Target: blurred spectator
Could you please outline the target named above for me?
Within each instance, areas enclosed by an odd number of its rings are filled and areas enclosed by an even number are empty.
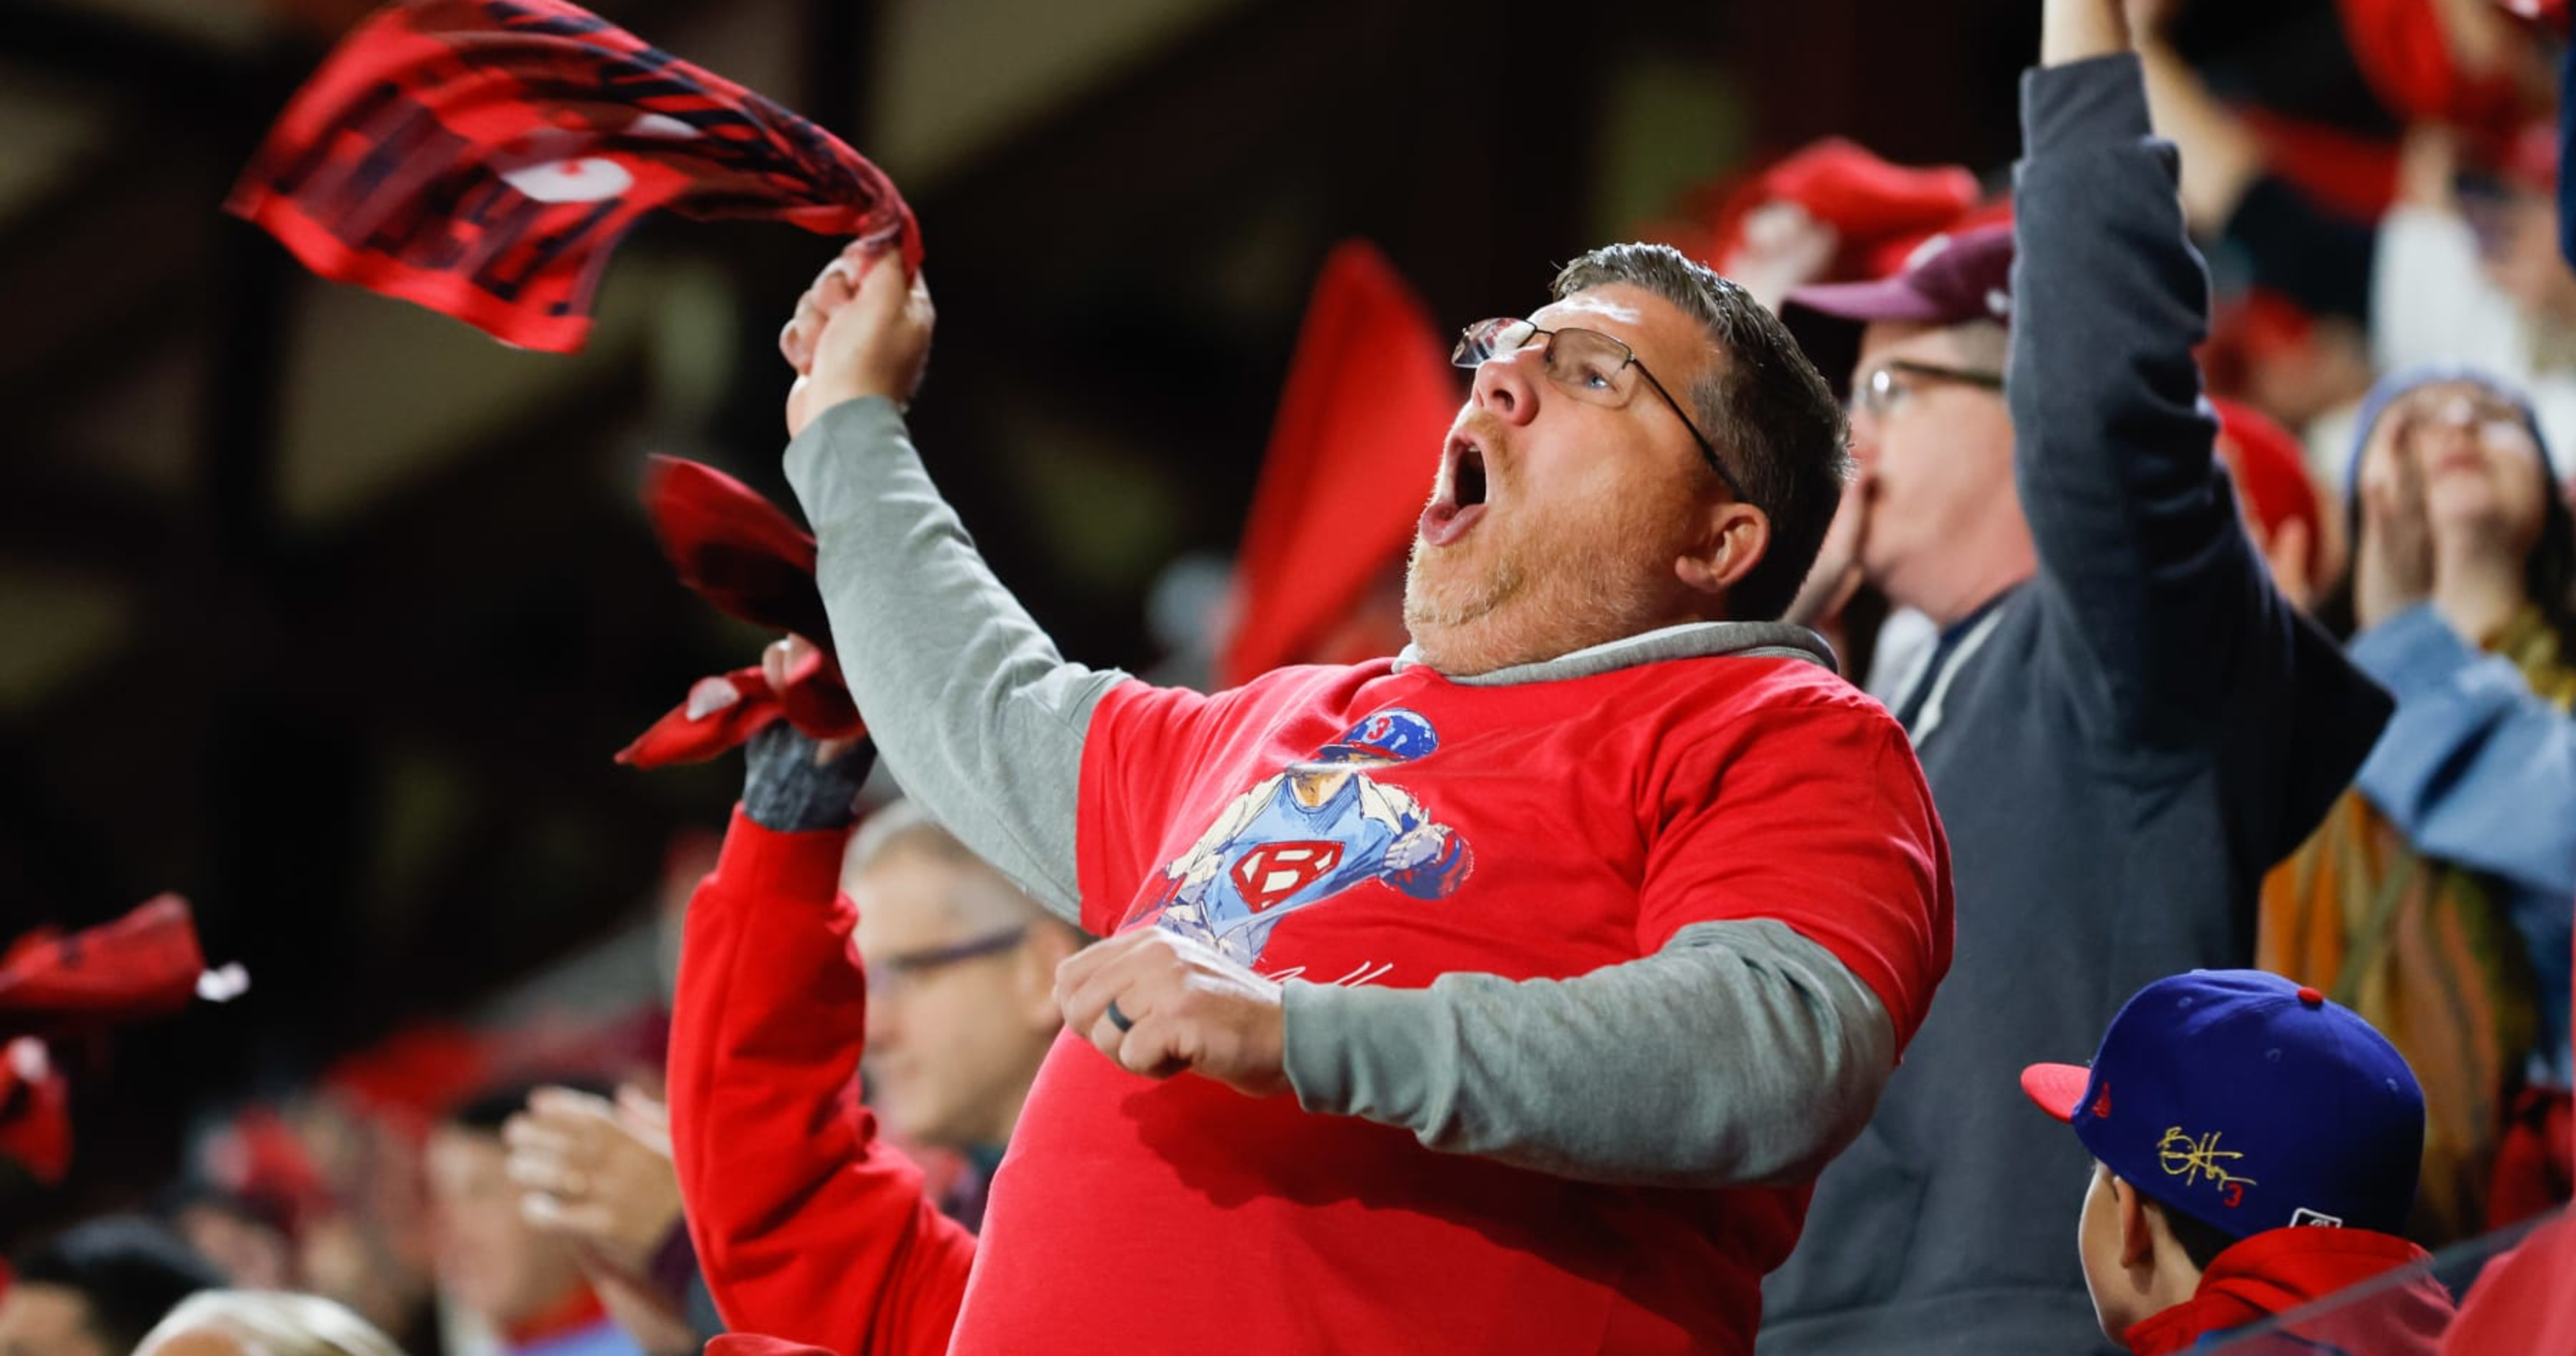
[[[908,1142],[957,1150],[974,1160],[980,1178],[988,1178],[1017,1122],[1030,1085],[1062,1025],[1053,990],[1056,965],[1081,945],[1080,933],[1043,910],[911,802],[897,802],[872,815],[853,837],[843,874],[848,896],[858,912],[852,945],[867,966],[866,1064],[871,1104],[892,1133]],[[972,1228],[981,1214],[979,1197],[952,1210]]]
[[[2014,227],[1965,233],[1891,281],[1792,292],[1782,315],[1822,368],[1849,377],[1865,517],[1845,549],[1894,604],[1921,609],[1943,630],[1896,700],[1950,834],[1961,908],[1954,972],[1858,1144],[1821,1174],[1802,1245],[1767,1284],[1764,1352],[2079,1351],[2097,1339],[2081,1271],[2062,1245],[2084,1155],[1996,1090],[2068,1028],[2100,1029],[2116,996],[2193,967],[2242,964],[2261,873],[2304,838],[2368,750],[2388,701],[2272,589],[2219,470],[2193,352],[2206,318],[2207,278],[2183,228],[2171,157],[2150,138],[2143,76],[2109,0],[2050,0],[2043,25],[2047,66],[2025,77]]]
[[[2421,369],[2391,376],[2372,389],[2355,455],[2354,564],[2319,614],[2352,638],[2353,657],[2399,697],[2396,717],[2325,824],[2265,885],[2259,963],[2332,992],[2390,1035],[2427,1079],[2429,1128],[2416,1234],[2437,1243],[2478,1233],[2507,1103],[2526,1082],[2562,1099],[2568,1086],[2570,895],[2576,892],[2576,654],[2576,534],[2531,410],[2509,383],[2468,371]]]
[[[258,1290],[285,1290],[299,1285],[295,1239],[283,1214],[267,1203],[248,1197],[204,1189],[186,1193],[162,1212],[190,1247],[214,1264],[233,1287]]]
[[[883,961],[829,943],[853,928],[839,894],[855,796],[875,758],[872,747],[826,747],[781,724],[755,736],[746,753],[746,784],[719,862],[690,905],[673,1018],[670,1077],[673,1140],[691,1226],[709,1286],[729,1326],[846,1352],[937,1354],[947,1349],[975,1245],[971,1232],[937,1211],[918,1166],[878,1135],[876,1116],[851,1097],[880,1001],[858,963]],[[991,1011],[968,1014],[958,1035],[971,1050],[979,1032],[1017,1023],[1003,979],[1028,965],[1039,934],[1004,950],[911,972],[923,998],[939,1004],[942,985],[1003,1002]],[[896,927],[972,933],[999,902],[955,900],[876,872],[894,891],[874,896]],[[1005,1109],[967,1104],[954,1081],[919,1087],[897,1100],[915,1124],[980,1139]],[[981,873],[935,852],[910,866],[981,891],[994,888]],[[905,1058],[936,1063],[942,1032],[913,1011]],[[877,832],[868,861],[890,868],[905,863],[898,840],[928,830],[897,826]],[[1024,1085],[1004,1091],[1015,1115]],[[783,667],[783,645],[765,662]]]
[[[620,1088],[614,1101],[572,1088],[540,1087],[504,1126],[510,1177],[526,1191],[520,1206],[529,1221],[574,1241],[593,1287],[619,1325],[653,1356],[693,1352],[720,1328],[709,1311],[703,1324],[689,1313],[693,1295],[701,1292],[688,1239],[664,1106],[635,1087]]]
[[[316,1296],[267,1290],[229,1289],[200,1292],[180,1303],[141,1342],[136,1356],[403,1356],[400,1348],[380,1330],[346,1307]]]
[[[109,1217],[84,1222],[13,1258],[14,1280],[0,1296],[0,1351],[12,1356],[127,1356],[178,1302],[197,1292],[222,1286],[222,1274],[158,1225],[136,1217]]]
[[[437,1280],[443,1295],[468,1317],[491,1330],[506,1356],[639,1356],[640,1348],[609,1316],[588,1282],[575,1243],[529,1221],[521,1208],[521,1190],[510,1180],[502,1127],[525,1106],[536,1084],[517,1084],[489,1091],[470,1100],[432,1130],[427,1156]]]
[[[2137,993],[2111,1022],[2090,1065],[2037,1064],[2021,1073],[2023,1090],[2049,1115],[2070,1125],[2095,1162],[2078,1229],[2078,1250],[2101,1331],[2135,1356],[2167,1356],[2402,1269],[2428,1265],[2430,1255],[2398,1234],[2411,1202],[2423,1128],[2423,1098],[2413,1074],[2393,1046],[2354,1013],[2276,975],[2244,970],[2204,970],[2160,980]],[[2298,1331],[2308,1343],[2354,1356],[2428,1355],[2454,1314],[2448,1293],[2424,1270],[2366,1308],[2320,1314]]]
[[[2380,224],[2373,286],[2371,334],[2374,359],[2383,372],[2441,363],[2481,369],[2521,389],[2547,442],[2559,447],[2576,446],[2576,275],[2558,248],[2555,129],[2534,123],[2494,172],[2466,173],[2456,136],[2436,126],[2415,129],[2407,143],[2398,199]]]

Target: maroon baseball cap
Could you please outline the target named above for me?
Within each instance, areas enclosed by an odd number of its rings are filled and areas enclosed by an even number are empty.
[[[2010,272],[2013,253],[2013,226],[2007,223],[1933,237],[1920,245],[1897,274],[1878,281],[1810,286],[1792,291],[1780,306],[1780,317],[1807,355],[1838,393],[1846,393],[1866,325],[1879,321],[1947,326],[1982,320],[2008,325],[2012,309]]]

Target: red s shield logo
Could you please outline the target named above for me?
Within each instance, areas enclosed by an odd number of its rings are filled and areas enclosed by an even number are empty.
[[[1291,841],[1259,845],[1238,858],[1229,873],[1235,887],[1251,911],[1258,913],[1302,890],[1335,869],[1342,859],[1343,845],[1329,841]]]

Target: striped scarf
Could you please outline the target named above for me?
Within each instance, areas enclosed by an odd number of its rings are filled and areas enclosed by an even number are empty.
[[[2496,881],[2480,873],[2420,853],[2355,789],[2340,797],[2311,838],[2267,876],[2261,896],[2256,965],[2318,988],[2370,1021],[2398,1048],[2423,1084],[2427,1113],[2423,1166],[2410,1235],[2430,1248],[2473,1236],[2484,1230],[2485,1199],[2508,1100],[2519,1085],[2538,1030],[2533,971]],[[2535,693],[2565,709],[2576,702],[2576,673],[2559,663],[2557,638],[2534,608],[2524,610],[2485,646],[2515,662]]]

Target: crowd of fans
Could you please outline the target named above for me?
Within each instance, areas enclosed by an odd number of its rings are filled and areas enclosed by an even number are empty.
[[[1271,1267],[1262,1201],[1280,1195],[1321,1217],[1365,1159],[1353,1132],[1318,1130],[1314,1180],[1241,1175],[1157,1143],[1247,1233],[1239,1257],[1192,1255],[1201,1229],[1140,1213],[1127,1237],[1072,1237],[1032,1173],[1129,1171],[1088,1139],[1007,1158],[1036,1087],[1066,1119],[1107,1075],[1053,1062],[1080,1046],[1215,1090],[1191,1104],[1261,1160],[1307,1130],[1235,1111],[1288,1104],[1478,1166],[1437,1190],[1550,1195],[1569,1235],[1722,1201],[1713,1256],[1740,1279],[1625,1277],[1600,1350],[2170,1352],[2323,1301],[2289,1336],[2354,1352],[2552,1350],[2513,1259],[2445,1290],[2426,1251],[2491,1239],[2562,1211],[2571,1191],[2571,924],[2576,924],[2576,275],[2562,249],[2556,51],[2563,37],[2485,0],[2233,5],[2049,0],[2047,51],[2024,87],[2025,160],[2007,167],[1898,167],[1846,142],[1820,142],[1710,187],[1670,250],[1590,255],[1569,270],[1544,324],[1476,328],[1459,428],[1473,433],[1556,391],[1661,395],[1725,485],[1707,523],[1709,591],[1827,636],[1849,679],[1885,704],[1940,816],[1896,858],[1851,868],[1915,912],[1857,939],[1791,920],[1682,913],[1632,960],[1789,973],[1795,995],[1697,1043],[1695,988],[1600,988],[1540,1010],[1448,985],[1378,1022],[1418,1028],[1431,1064],[1380,1039],[1319,1073],[1371,976],[1289,987],[1284,1051],[1221,1049],[1236,1028],[1172,1028],[1181,995],[1218,990],[1362,851],[1389,897],[1445,899],[1475,872],[1506,870],[1504,844],[1372,776],[1429,755],[1433,724],[1412,712],[1299,728],[1300,748],[1213,826],[1191,823],[1163,880],[1112,878],[1097,762],[1231,756],[1232,728],[1194,707],[1157,723],[1012,630],[999,653],[1020,689],[957,679],[1001,730],[1015,702],[1092,719],[1093,742],[956,756],[909,713],[904,675],[842,655],[877,740],[754,734],[720,857],[670,924],[679,953],[653,1010],[575,1034],[417,1027],[205,1132],[184,1181],[22,1247],[0,1292],[0,1356],[682,1356],[732,1330],[839,1353],[1006,1348],[1032,1332],[994,1317],[1044,1248],[1085,1285],[1223,1315],[1245,1272]],[[1640,329],[1599,366],[1572,372],[1599,314],[1697,258],[1762,303],[1733,333],[1785,331],[1846,414],[1854,467],[1840,499],[1789,464],[1731,465]],[[803,383],[792,469],[824,543],[824,599],[848,634],[893,635],[832,575],[838,446],[898,442],[928,294],[865,251],[836,262],[785,341]],[[1248,571],[1228,611],[1257,622],[1258,670],[1425,644],[1444,623],[1398,589],[1409,535],[1342,562],[1332,596]],[[1233,855],[1258,818],[1357,799],[1379,838]],[[1437,366],[1383,260],[1354,282],[1407,377]],[[1429,461],[1459,391],[1399,384],[1377,416]],[[1644,1106],[1633,1084],[1729,1061],[1715,1089],[1679,1088],[1676,1121],[1563,1132]],[[1488,491],[1468,434],[1452,437],[1428,525]],[[1333,531],[1333,522],[1411,521],[1420,486],[1403,476],[1393,511],[1301,521],[1275,502],[1255,507],[1255,532]],[[1345,463],[1287,440],[1264,500],[1311,495]],[[1755,554],[1817,563],[1801,577],[1729,564],[1747,521],[1727,505],[1770,509]],[[1719,406],[1745,425],[1789,420],[1825,390],[1744,395]],[[1040,776],[1081,783],[1081,875]],[[1392,1349],[1372,1332],[1290,1326],[1291,1348]],[[815,651],[783,639],[764,661],[784,694]],[[1339,387],[1293,381],[1282,439]],[[1709,1098],[1797,1103],[1692,1125]],[[919,800],[868,790],[879,746]],[[865,378],[827,406],[815,394],[837,361]],[[1008,812],[952,807],[979,775]],[[41,1080],[22,1080],[0,1114],[33,1116]],[[1773,627],[1750,650],[1822,656]],[[1318,1295],[1318,1324],[1375,1311]]]

